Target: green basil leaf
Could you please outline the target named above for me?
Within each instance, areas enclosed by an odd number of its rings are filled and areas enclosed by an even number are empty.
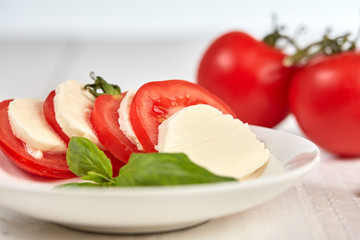
[[[179,185],[190,184],[209,183],[231,181],[237,181],[236,179],[228,177],[218,176],[192,162],[185,154],[181,153],[133,153],[130,158],[128,163],[120,169],[119,175],[115,179],[118,186],[148,186],[171,185]]]
[[[66,157],[69,168],[72,172],[78,176],[85,177],[82,179],[90,180],[98,183],[113,182],[112,173],[113,175],[111,162],[107,156],[93,143],[87,139],[82,137],[72,137],[69,143]]]
[[[109,179],[108,181],[108,178],[102,174],[98,173],[97,172],[89,171],[86,176],[81,177],[82,180],[86,180],[91,181],[98,183],[102,185],[110,186],[112,185],[116,185],[116,183],[114,179]]]

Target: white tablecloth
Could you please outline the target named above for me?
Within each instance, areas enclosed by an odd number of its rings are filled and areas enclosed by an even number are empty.
[[[0,240],[37,239],[143,239],[149,240],[162,239],[178,239],[215,240],[262,239],[292,240],[314,239],[319,240],[332,239],[336,240],[349,239],[355,240],[360,239],[360,158],[354,159],[339,159],[322,150],[322,159],[320,164],[300,182],[285,192],[273,199],[252,209],[229,216],[218,219],[211,220],[201,225],[184,230],[165,233],[146,235],[104,235],[81,232],[65,228],[61,226],[31,218],[0,207]],[[124,46],[93,45],[87,46],[65,43],[61,45],[45,44],[12,44],[2,43],[0,47],[1,56],[0,61],[1,84],[6,85],[0,91],[1,99],[13,97],[43,97],[60,82],[70,77],[87,77],[89,71],[93,70],[97,72],[102,71],[110,77],[110,81],[119,76],[118,82],[122,82],[125,91],[143,82],[156,79],[177,78],[193,79],[193,72],[197,61],[188,57],[190,52],[198,48],[190,44],[181,44],[176,48],[177,59],[169,58],[171,48],[165,45],[158,45],[142,49],[150,52],[147,56],[156,53],[159,59],[164,58],[163,66],[158,66],[156,62],[136,56],[131,50],[139,47],[134,45]],[[278,129],[301,135],[294,118],[290,117],[278,127]],[[132,65],[138,60],[145,67],[145,61],[149,62],[148,68],[136,69]],[[175,63],[185,63],[180,66]],[[137,83],[134,76],[138,78]]]

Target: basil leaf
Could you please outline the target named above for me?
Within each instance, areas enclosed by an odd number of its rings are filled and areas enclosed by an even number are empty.
[[[78,176],[82,176],[86,180],[90,180],[98,183],[113,182],[112,173],[113,175],[111,162],[108,158],[97,146],[87,139],[82,137],[72,137],[69,143],[66,157],[69,168],[72,172]]]
[[[87,180],[92,181],[98,183],[102,186],[109,186],[116,185],[116,183],[114,179],[109,179],[105,176],[102,174],[96,172],[90,171],[89,171],[86,176],[81,177],[82,180]]]
[[[237,181],[236,179],[228,177],[218,176],[190,161],[190,160],[185,154],[181,153],[133,153],[130,158],[128,163],[120,169],[119,175],[115,179],[118,186],[148,186],[171,185],[195,184],[204,183],[208,183],[230,181]]]
[[[73,183],[62,185],[65,187],[110,187],[117,186],[121,187],[128,186],[151,186],[174,185],[194,184],[230,181],[238,181],[233,178],[216,175],[192,162],[184,153],[133,153],[130,158],[128,163],[120,169],[118,177],[112,178],[112,166],[110,161],[104,153],[94,144],[86,138],[78,137],[72,137],[68,145],[67,160],[70,170],[77,175],[83,180],[87,180],[91,182]]]

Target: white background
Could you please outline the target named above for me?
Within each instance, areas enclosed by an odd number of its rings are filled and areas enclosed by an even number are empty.
[[[34,97],[44,98],[51,89],[55,88],[57,84],[70,78],[75,78],[85,83],[89,81],[89,72],[94,71],[111,82],[116,82],[125,90],[136,88],[144,82],[177,78],[195,81],[197,65],[202,54],[213,39],[224,32],[232,30],[244,30],[259,39],[271,30],[271,15],[277,13],[280,24],[287,25],[287,33],[292,35],[301,24],[308,28],[299,41],[306,44],[310,39],[319,39],[328,27],[332,27],[334,32],[340,34],[350,31],[355,34],[360,24],[360,3],[356,1],[309,1],[286,1],[282,0],[272,1],[201,0],[195,1],[188,0],[176,1],[154,0],[150,1],[142,0],[103,1],[97,0],[67,0],[57,1],[35,0],[0,0],[0,70],[1,80],[0,97],[5,98]]]
[[[336,1],[326,0],[316,1],[312,0],[294,1],[279,0],[273,1],[267,1],[255,0],[251,1],[221,0],[184,0],[180,1],[150,0],[67,0],[57,1],[35,0],[0,0],[0,29],[2,39],[15,37],[36,38],[50,38],[59,40],[84,39],[89,40],[89,38],[96,40],[100,38],[108,40],[134,39],[179,40],[194,38],[203,38],[203,34],[212,34],[230,29],[242,29],[250,32],[260,37],[270,25],[270,17],[271,13],[277,13],[282,23],[286,23],[291,29],[300,24],[304,24],[312,30],[321,31],[326,27],[332,26],[339,31],[355,31],[359,25],[359,1],[354,0]]]

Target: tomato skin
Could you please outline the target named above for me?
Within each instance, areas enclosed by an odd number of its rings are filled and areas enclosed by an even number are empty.
[[[52,91],[51,91],[44,102],[43,107],[44,116],[48,123],[51,127],[66,144],[68,144],[70,140],[70,137],[65,134],[62,130],[62,129],[56,120],[54,106],[55,89]]]
[[[130,113],[130,117],[134,131],[141,144],[146,152],[155,152],[155,146],[158,142],[158,128],[161,123],[162,122],[174,113],[187,106],[199,104],[208,104],[220,110],[225,114],[230,114],[235,116],[230,107],[226,105],[223,101],[207,90],[196,84],[182,80],[167,80],[165,81],[161,81],[149,82],[141,86],[135,94],[131,104]]]
[[[292,81],[289,94],[289,100],[291,109],[297,120],[300,127],[309,138],[324,149],[341,156],[355,156],[360,155],[360,54],[357,52],[347,52],[323,58],[315,63],[311,63],[296,74]]]
[[[247,34],[242,32],[230,32],[221,36],[212,43],[203,55],[198,68],[197,79],[198,84],[206,88],[214,93],[228,104],[233,110],[238,118],[245,122],[266,127],[273,127],[286,117],[289,112],[287,97],[289,82],[294,69],[293,67],[284,67],[283,60],[286,55],[279,50],[253,38]]]
[[[58,178],[71,178],[76,176],[70,171],[66,161],[66,157],[65,153],[52,153],[44,152],[42,159],[37,159],[33,157],[28,153],[26,151],[24,147],[24,143],[19,139],[14,136],[9,122],[7,110],[9,103],[13,100],[7,100],[0,102],[0,148],[7,157],[16,165],[20,168],[30,173],[41,176],[45,177]]]
[[[91,123],[102,145],[109,151],[118,159],[122,161],[123,163],[127,163],[131,153],[135,152],[139,152],[136,146],[132,144],[120,129],[118,121],[119,116],[118,109],[122,100],[125,95],[120,95],[116,96],[112,95],[102,95],[96,98],[90,118]]]

